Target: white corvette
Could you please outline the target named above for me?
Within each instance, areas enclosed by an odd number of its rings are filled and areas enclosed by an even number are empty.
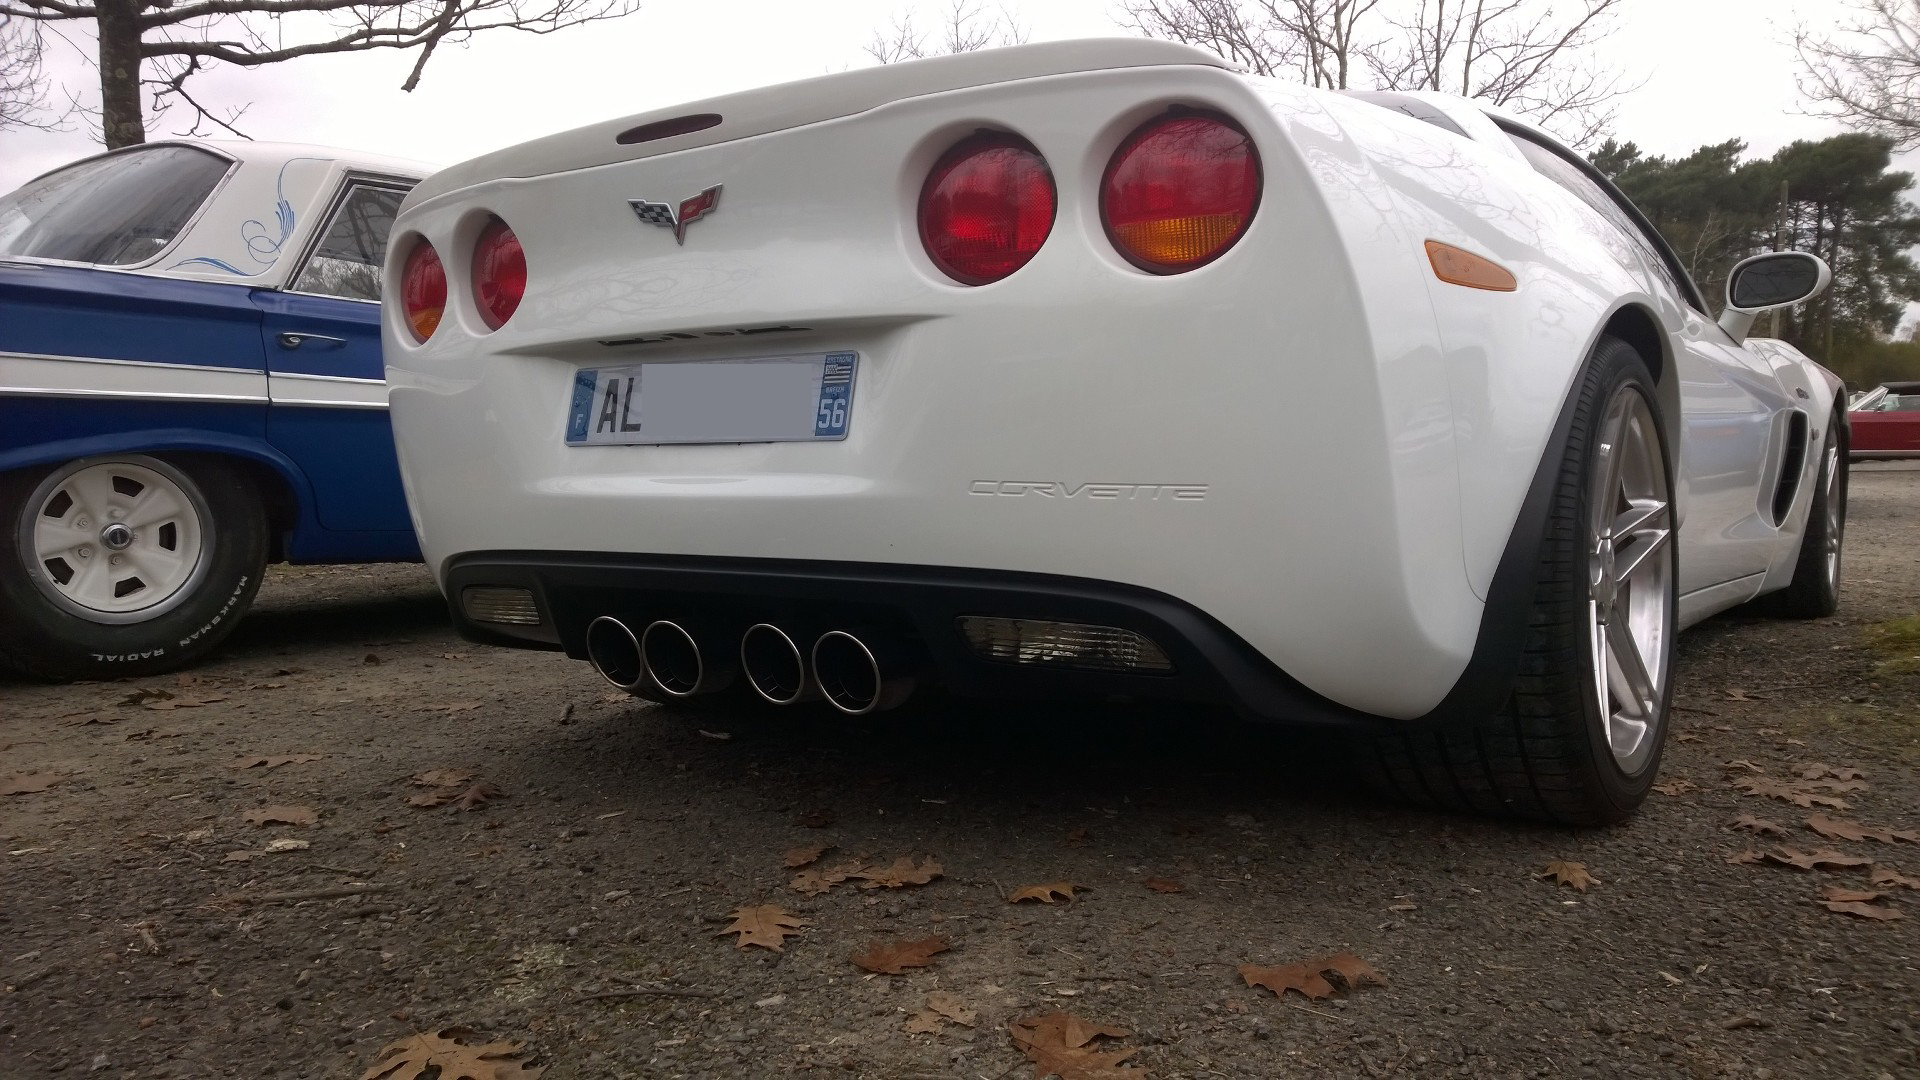
[[[782,705],[819,696],[849,714],[890,708],[927,683],[967,695],[1126,695],[1221,703],[1258,719],[1338,726],[1355,735],[1383,784],[1435,803],[1583,824],[1627,816],[1654,782],[1665,732],[1676,631],[1765,592],[1788,615],[1831,613],[1840,577],[1846,427],[1837,379],[1783,343],[1744,339],[1756,312],[1814,295],[1829,276],[1818,258],[1760,255],[1733,272],[1729,309],[1717,321],[1658,234],[1579,157],[1532,128],[1445,95],[1335,94],[1242,75],[1209,54],[1159,41],[1103,40],[1034,45],[861,70],[592,125],[472,160],[430,177],[407,198],[389,250],[385,336],[393,426],[419,537],[464,633],[484,642],[563,649],[623,688],[659,700],[730,690]]]

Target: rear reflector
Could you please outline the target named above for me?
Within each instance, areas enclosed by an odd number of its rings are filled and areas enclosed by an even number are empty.
[[[1245,232],[1257,206],[1262,181],[1257,155],[1247,134],[1223,119],[1204,115],[1176,114],[1152,120],[1122,142],[1109,164],[1100,189],[1100,214],[1115,247],[1135,265],[1155,273],[1168,274],[1194,269],[1222,255]]]
[[[532,593],[528,589],[503,587],[468,587],[461,591],[462,610],[471,621],[482,623],[534,626],[541,625],[542,620]]]
[[[1037,150],[1016,137],[1002,133],[984,133],[966,139],[947,152],[934,167],[922,189],[918,207],[919,232],[928,255],[945,274],[966,285],[982,285],[1003,279],[1028,263],[1046,241],[1055,217],[1056,193],[1050,170]]]
[[[1171,659],[1157,643],[1133,631],[1115,627],[1048,621],[971,616],[958,618],[959,629],[976,654],[987,660],[1032,665],[1098,671],[1163,675],[1174,670]]]

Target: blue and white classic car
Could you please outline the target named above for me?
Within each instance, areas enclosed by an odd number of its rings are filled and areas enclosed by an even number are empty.
[[[161,142],[90,157],[39,177],[0,201],[0,664],[27,675],[59,679],[134,676],[181,666],[205,654],[231,632],[250,603],[268,562],[327,563],[412,560],[420,557],[397,470],[380,352],[379,275],[393,218],[404,196],[432,167],[321,148],[260,143]]]

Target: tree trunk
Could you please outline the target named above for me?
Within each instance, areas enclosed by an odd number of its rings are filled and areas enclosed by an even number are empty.
[[[145,142],[145,135],[141,91],[141,28],[139,24],[140,0],[96,0],[102,102],[103,137],[108,150]]]

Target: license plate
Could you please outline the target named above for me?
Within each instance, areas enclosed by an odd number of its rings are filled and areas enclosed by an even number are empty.
[[[579,370],[576,374],[564,441],[569,445],[641,445],[842,440],[847,437],[858,354],[839,352],[711,361],[662,362]]]

